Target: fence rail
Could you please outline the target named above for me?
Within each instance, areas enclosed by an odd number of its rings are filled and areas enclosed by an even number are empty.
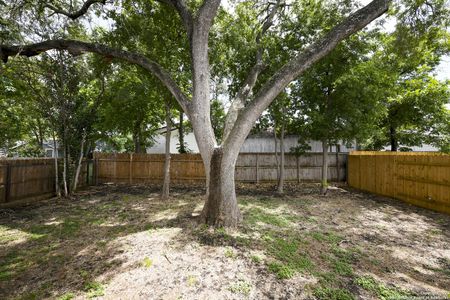
[[[395,153],[389,152],[367,152],[355,151],[350,154],[348,158],[348,182],[350,186],[373,193],[393,197],[404,201],[414,205],[450,214],[450,155],[432,152],[415,152],[405,153],[399,152]]]
[[[164,154],[133,154],[123,153],[119,154],[103,153],[95,153],[94,158],[97,182],[102,183],[110,182],[119,183],[160,183],[163,179]],[[245,182],[264,182],[277,180],[277,163],[274,153],[240,153],[236,164],[235,177],[236,181]],[[322,153],[310,153],[300,157],[287,153],[285,157],[285,181],[321,181]],[[171,159],[171,181],[175,183],[204,182],[206,177],[202,160],[200,154],[172,154]],[[330,163],[328,177],[331,181],[346,181],[346,173],[347,153],[329,153],[329,159]]]

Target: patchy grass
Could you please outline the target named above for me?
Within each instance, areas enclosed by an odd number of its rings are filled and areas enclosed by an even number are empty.
[[[250,294],[252,287],[251,283],[245,280],[241,279],[236,282],[230,285],[229,289],[232,293],[237,294],[241,294],[247,296]]]
[[[153,262],[150,258],[146,257],[145,257],[142,263],[142,265],[146,268],[150,268],[152,266]]]
[[[291,278],[295,275],[296,271],[296,270],[292,268],[288,265],[277,262],[271,262],[267,264],[268,270],[276,275],[278,279],[287,279]]]
[[[237,256],[236,255],[232,249],[228,248],[227,248],[224,253],[225,257],[233,259]]]
[[[197,277],[193,275],[189,275],[187,278],[187,282],[188,286],[192,287],[198,284],[198,279]]]
[[[244,221],[238,229],[213,228],[197,223],[202,206],[202,189],[173,188],[172,201],[159,201],[159,187],[102,186],[93,188],[69,200],[52,200],[21,209],[0,211],[0,299],[81,299],[101,297],[112,298],[206,298],[259,299],[284,297],[288,299],[331,299],[340,300],[368,298],[391,299],[422,295],[448,297],[446,289],[450,284],[449,270],[450,260],[448,253],[450,217],[405,205],[395,201],[359,193],[331,191],[328,197],[316,196],[319,187],[312,185],[288,185],[285,197],[273,196],[273,187],[269,185],[248,186],[238,185],[239,202]]]
[[[104,295],[104,287],[101,283],[95,282],[88,282],[85,286],[85,290],[87,294],[86,296],[90,299],[92,298],[99,297]]]
[[[265,209],[264,209],[257,207],[253,207],[247,211],[246,220],[247,223],[253,225],[260,223],[271,225],[278,227],[287,227],[292,223],[288,220],[283,216],[279,216],[275,214],[267,213],[266,214]]]
[[[251,258],[251,259],[254,263],[259,264],[262,262],[262,258],[260,256],[256,255],[252,255]]]
[[[356,282],[357,284],[372,294],[378,297],[383,300],[394,299],[406,299],[410,297],[414,296],[414,293],[394,287],[389,287],[377,281],[370,276],[357,277]]]
[[[75,294],[74,294],[70,292],[68,293],[67,293],[58,298],[58,300],[70,300],[74,298],[75,298]]]
[[[334,288],[324,287],[320,286],[314,289],[314,296],[318,298],[316,299],[331,300],[351,300],[355,299],[353,295],[347,290],[346,289]]]

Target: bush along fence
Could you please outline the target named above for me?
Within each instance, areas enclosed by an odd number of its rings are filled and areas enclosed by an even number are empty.
[[[6,207],[35,201],[52,197],[56,195],[55,177],[55,163],[53,158],[21,158],[17,159],[0,159],[0,207]],[[93,183],[92,178],[93,169],[92,166],[92,161],[83,161],[79,182],[80,187],[89,185]],[[60,161],[59,171],[62,171],[62,161]],[[59,178],[62,178],[62,174],[59,174]]]
[[[348,183],[352,187],[373,193],[399,199],[414,205],[445,213],[450,214],[450,155],[433,152],[368,152],[356,151],[349,154]]]
[[[99,183],[128,183],[132,184],[143,183],[161,183],[163,178],[164,154],[132,154],[124,153],[118,154],[94,153],[95,181]],[[277,160],[274,153],[240,153],[237,161],[235,170],[236,174],[235,179],[239,182],[275,182],[277,178]],[[293,182],[311,181],[319,182],[321,178],[322,153],[310,153],[300,157],[287,153],[285,157],[285,180]],[[204,183],[206,178],[203,164],[200,154],[172,154],[171,159],[171,183],[191,183],[195,182]],[[330,181],[346,181],[346,174],[347,154],[339,153],[330,153],[328,177]]]

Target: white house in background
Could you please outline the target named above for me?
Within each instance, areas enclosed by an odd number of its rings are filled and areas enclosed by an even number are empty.
[[[42,147],[45,157],[54,157],[57,153],[58,157],[62,157],[63,156],[63,152],[62,151],[59,147],[60,147],[58,141],[57,143],[57,147],[59,148],[58,152],[54,151],[54,146],[53,141],[49,140],[44,140],[43,143]],[[27,142],[21,141],[19,141],[15,146],[8,149],[0,149],[0,157],[7,157],[8,155],[14,157],[18,157],[19,155],[18,153],[21,147],[27,146]]]
[[[239,151],[243,153],[250,152],[256,152],[261,153],[266,152],[268,153],[275,152],[275,144],[273,136],[271,133],[262,133],[264,134],[249,135]],[[298,146],[298,136],[291,135],[285,137],[284,142],[284,147],[286,152],[290,152],[291,148]],[[307,152],[322,152],[322,143],[318,141],[308,141],[309,145],[311,149]],[[349,146],[341,142],[339,152],[348,152],[356,150],[356,143],[352,142]],[[331,148],[331,152],[335,152],[337,147],[333,146]],[[277,146],[279,150],[280,145],[278,139]]]
[[[243,153],[247,152],[254,153],[274,152],[275,148],[274,139],[272,133],[262,133],[264,134],[250,135],[245,141],[240,150]],[[165,153],[165,135],[163,133],[155,137],[155,144],[151,147],[147,148],[147,153]],[[184,139],[187,146],[191,153],[198,153],[199,151],[194,135],[192,132],[185,135]],[[285,151],[289,152],[291,148],[298,145],[298,136],[286,136],[284,141],[285,145]],[[170,153],[178,153],[177,146],[179,142],[178,130],[173,130],[171,136],[171,140]],[[322,152],[322,143],[317,141],[312,141],[308,143],[312,149],[308,152]],[[340,152],[348,152],[356,150],[356,144],[353,143],[349,146],[341,143],[340,148]],[[331,151],[335,152],[336,150],[334,145],[331,150]]]
[[[147,153],[156,154],[161,153],[165,153],[165,131],[154,138],[155,142],[152,147],[147,148]],[[186,144],[187,150],[192,153],[198,153],[199,151],[193,132],[184,135],[185,146]],[[171,133],[171,137],[170,150],[171,153],[178,153],[179,135],[178,129],[174,129]]]
[[[58,149],[58,151],[55,151],[54,149],[54,145],[53,141],[44,141],[43,146],[44,152],[46,157],[50,157],[54,158],[56,154],[58,158],[63,157],[63,150],[61,149],[58,141],[56,141],[56,145]]]

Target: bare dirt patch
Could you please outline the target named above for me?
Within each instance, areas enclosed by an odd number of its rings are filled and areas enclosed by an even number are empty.
[[[416,208],[395,200],[352,191],[333,190],[325,197],[317,195],[318,187],[312,184],[288,185],[285,197],[274,196],[274,187],[270,185],[238,185],[239,201],[245,220],[238,229],[230,230],[208,228],[197,223],[197,217],[202,207],[204,190],[200,187],[174,187],[171,201],[163,202],[158,197],[159,187],[99,186],[80,193],[72,199],[52,200],[14,210],[0,210],[0,299],[84,299],[88,298],[111,299],[389,299],[428,295],[446,298],[450,284],[450,216]]]

